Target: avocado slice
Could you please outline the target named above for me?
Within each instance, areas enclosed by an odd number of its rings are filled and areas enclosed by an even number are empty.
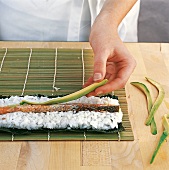
[[[163,117],[163,122],[162,122],[164,129],[164,130],[161,136],[157,146],[153,154],[151,159],[150,164],[152,164],[158,152],[158,151],[160,148],[162,144],[169,135],[169,123],[168,118],[169,120],[169,114],[165,114]]]
[[[131,82],[132,86],[133,85],[142,91],[145,95],[147,100],[148,110],[149,114],[150,114],[152,107],[153,103],[152,105],[152,100],[149,89],[147,87],[145,84],[138,82]],[[152,121],[150,125],[151,129],[151,133],[154,135],[158,134],[157,133],[157,127],[153,116]]]
[[[158,92],[158,98],[157,96],[156,100],[153,105],[149,115],[145,123],[146,125],[150,125],[154,116],[155,113],[161,104],[164,98],[165,94],[163,87],[157,82],[149,78],[145,77],[147,80],[148,81],[157,88]]]
[[[48,101],[40,103],[27,101],[28,100],[22,100],[20,103],[20,105],[26,104],[37,105],[50,105],[57,104],[61,103],[66,102],[77,99],[81,97],[86,95],[87,94],[91,92],[97,88],[107,83],[109,81],[106,79],[102,80],[101,82],[97,82],[90,85],[80,90],[65,96],[58,98],[52,99]]]

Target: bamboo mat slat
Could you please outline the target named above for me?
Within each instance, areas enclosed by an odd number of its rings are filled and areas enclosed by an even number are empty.
[[[34,95],[38,94],[47,95],[65,95],[76,91],[81,89],[83,84],[89,77],[92,73],[93,69],[93,53],[91,49],[70,49],[60,48],[56,49],[52,48],[46,49],[36,48],[32,49],[26,48],[0,48],[0,95],[8,96],[9,95]],[[114,94],[118,96],[119,100],[123,113],[123,124],[125,131],[119,133],[110,134],[87,132],[83,133],[67,132],[62,133],[58,132],[54,132],[50,133],[50,140],[116,140],[127,141],[134,140],[132,129],[129,118],[126,99],[125,89],[122,89],[114,92]],[[39,132],[30,134],[22,135],[16,135],[12,137],[10,133],[0,132],[0,140],[48,140],[49,134],[44,132],[43,133]],[[58,87],[58,91],[54,90]]]

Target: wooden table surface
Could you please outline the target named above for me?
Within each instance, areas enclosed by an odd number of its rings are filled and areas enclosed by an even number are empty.
[[[169,168],[169,141],[164,142],[153,164],[149,164],[152,154],[156,146],[163,129],[162,126],[162,117],[165,113],[169,113],[169,111],[166,106],[165,102],[169,102],[169,44],[151,43],[127,43],[125,44],[137,61],[137,66],[134,72],[131,76],[126,86],[126,90],[129,114],[130,119],[132,126],[135,140],[130,142],[99,141],[70,141],[31,142],[0,142],[0,169],[5,170],[22,170],[26,169],[31,170],[48,170],[46,169],[55,170],[107,170],[122,169],[133,170],[142,169],[165,170]],[[129,83],[132,81],[139,81],[145,83],[150,89],[154,100],[158,92],[153,86],[146,82],[144,78],[145,76],[149,77],[161,83],[165,90],[165,97],[164,101],[154,116],[157,123],[158,134],[154,136],[150,134],[150,128],[144,125],[144,123],[147,116],[146,100],[143,94]],[[44,48],[67,47],[83,48],[90,47],[88,43],[72,43],[40,42],[0,42],[0,47],[40,47]]]

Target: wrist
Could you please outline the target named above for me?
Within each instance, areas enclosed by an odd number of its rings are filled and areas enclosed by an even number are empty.
[[[119,21],[117,21],[116,17],[115,19],[112,12],[107,10],[104,10],[100,12],[96,18],[94,24],[92,25],[96,25],[101,22],[103,26],[105,26],[108,30],[110,27],[112,31],[116,32],[118,31]]]
[[[109,26],[104,22],[101,23],[99,20],[97,24],[97,20],[93,25],[91,29],[90,35],[89,37],[89,41],[91,45],[92,45],[95,40],[99,41],[106,40],[110,42],[110,40],[115,40],[120,39],[118,32],[118,28],[112,26],[112,27]]]
[[[96,18],[91,28],[90,36],[89,37],[89,41],[90,41],[94,38],[104,35],[104,36],[108,36],[116,38],[119,37],[118,34],[118,25],[115,21],[114,23],[113,21],[109,14],[106,13],[108,12],[102,12],[104,13],[100,13]]]

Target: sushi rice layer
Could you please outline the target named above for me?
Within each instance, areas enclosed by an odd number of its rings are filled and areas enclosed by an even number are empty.
[[[120,108],[119,112],[109,113],[111,112],[106,112],[84,111],[80,111],[76,113],[72,111],[65,112],[61,112],[55,111],[57,112],[37,113],[31,113],[17,112],[0,115],[0,128],[12,128],[23,129],[34,130],[43,128],[54,129],[85,129],[110,130],[116,128],[118,128],[118,123],[121,123],[122,121],[123,114]],[[105,97],[101,98],[92,96],[93,97],[86,97],[84,96],[78,99],[66,103],[72,103],[95,104],[101,104],[108,105],[119,106],[119,102],[117,99],[113,99],[109,97]],[[18,104],[23,100],[27,100],[37,102],[42,102],[50,100],[48,97],[25,96],[24,97],[14,96],[9,97],[11,98],[0,99],[0,107],[2,107],[10,105]]]

